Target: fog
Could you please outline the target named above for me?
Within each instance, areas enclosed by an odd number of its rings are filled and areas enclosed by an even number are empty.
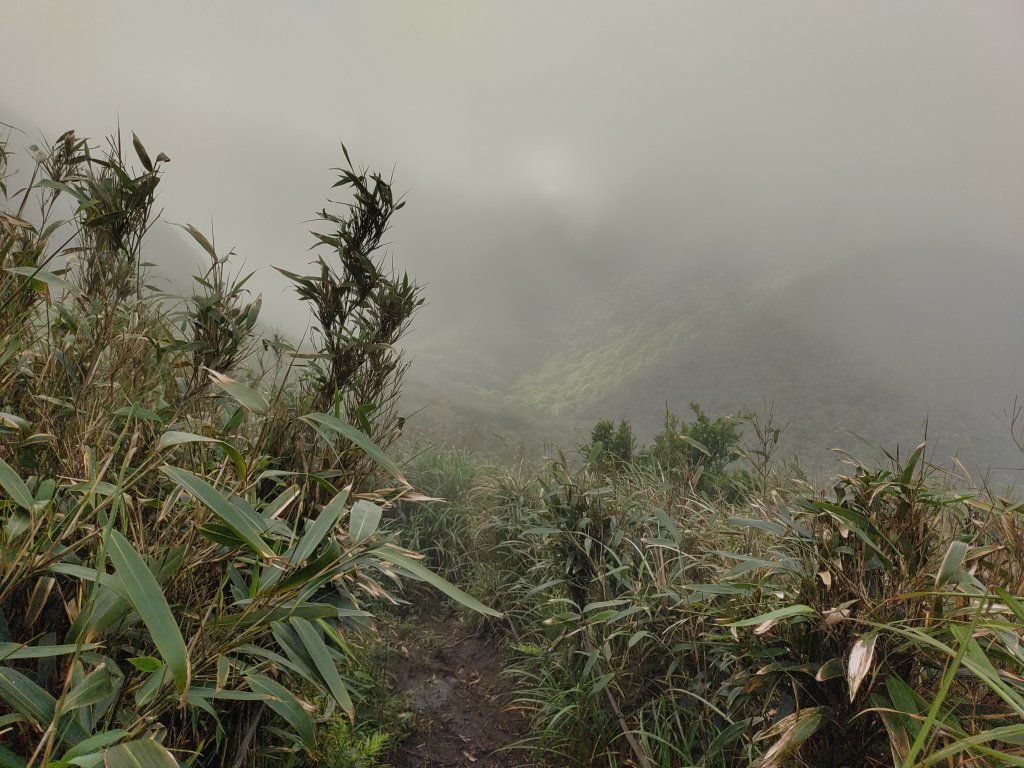
[[[671,302],[670,290],[725,268],[754,282],[780,275],[813,283],[781,296],[788,324],[840,338],[873,382],[935,380],[956,369],[935,402],[962,400],[973,426],[1009,405],[1024,379],[1012,351],[1022,313],[1011,306],[1024,244],[1024,8],[1017,3],[871,2],[853,4],[705,2],[440,3],[40,3],[7,0],[4,8],[7,73],[0,95],[0,120],[52,139],[68,128],[99,138],[120,126],[171,157],[160,198],[165,220],[213,228],[219,247],[233,247],[257,276],[266,322],[300,335],[308,323],[273,265],[296,270],[311,259],[310,218],[323,204],[345,141],[357,162],[391,173],[408,202],[390,236],[393,262],[427,284],[427,302],[408,344],[428,369],[467,378],[490,365],[498,382],[486,385],[503,396],[566,347],[565,335],[626,283],[651,286],[636,301]],[[646,390],[652,401],[628,407],[614,398],[594,398],[615,418],[657,418],[663,405],[700,395],[731,405],[714,382],[691,386],[677,379]],[[176,267],[198,257],[179,232],[164,223],[152,236],[159,261]],[[786,399],[786,378],[744,383],[743,403],[760,396]],[[831,282],[833,265],[854,286],[847,290]],[[913,401],[914,383],[896,388]],[[742,294],[730,314],[745,312]],[[976,434],[991,435],[991,419]]]

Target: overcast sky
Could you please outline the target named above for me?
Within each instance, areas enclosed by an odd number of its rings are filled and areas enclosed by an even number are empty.
[[[99,138],[120,125],[172,159],[161,191],[166,220],[214,226],[219,246],[235,246],[250,266],[299,267],[310,258],[307,219],[321,206],[344,140],[357,161],[390,171],[409,202],[392,236],[395,261],[431,285],[423,323],[434,328],[482,310],[488,274],[508,276],[487,290],[533,292],[549,268],[564,279],[590,260],[630,260],[671,265],[731,256],[788,264],[868,253],[912,251],[927,242],[1006,252],[1024,247],[1024,5],[1013,2],[592,2],[174,2],[170,3],[5,1],[0,119],[52,139],[68,128]],[[275,275],[263,268],[259,281],[269,321],[294,325],[295,310]]]

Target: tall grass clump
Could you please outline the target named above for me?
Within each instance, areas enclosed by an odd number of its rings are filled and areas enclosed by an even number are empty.
[[[1004,766],[1024,764],[1024,532],[1018,505],[926,462],[923,445],[906,457],[890,455],[876,465],[846,458],[848,469],[836,476],[828,493],[787,482],[756,453],[745,493],[704,487],[691,476],[696,455],[673,467],[642,458],[573,464],[563,456],[552,461],[526,493],[512,492],[504,500],[516,508],[500,538],[517,541],[506,552],[500,603],[512,622],[519,705],[533,714],[531,743],[546,760],[564,765],[713,766]],[[779,442],[772,429],[761,429],[770,445]]]
[[[0,140],[0,476],[0,766],[248,766],[297,764],[318,747],[320,721],[354,720],[361,686],[355,636],[405,578],[425,580],[471,607],[488,610],[428,570],[381,527],[383,511],[412,493],[407,477],[383,449],[400,425],[393,406],[404,365],[395,347],[419,302],[416,283],[382,268],[373,254],[397,204],[383,179],[345,167],[338,184],[355,192],[351,203],[321,217],[337,229],[318,238],[332,253],[318,258],[318,280],[310,291],[305,277],[294,276],[303,298],[317,307],[318,336],[312,353],[259,334],[260,301],[204,233],[187,226],[209,265],[197,274],[192,296],[177,300],[156,288],[145,259],[145,236],[156,219],[157,192],[170,158],[151,154],[136,136],[128,149],[116,135],[102,149],[68,131],[51,145],[28,147],[28,175],[11,178],[7,162],[18,133]]]
[[[424,555],[429,566],[446,577],[458,581],[466,581],[475,559],[474,524],[483,500],[475,490],[485,468],[469,453],[458,449],[430,446],[416,452],[403,468],[412,484],[430,500],[405,502],[396,506],[395,528],[399,531],[403,544]]]
[[[532,601],[523,601],[522,596],[541,576],[533,570],[535,563],[531,547],[524,545],[521,535],[538,524],[535,506],[538,491],[534,470],[525,464],[509,467],[486,461],[463,449],[433,445],[415,452],[403,468],[413,485],[428,498],[404,500],[393,508],[394,527],[401,544],[425,555],[427,564],[506,616],[513,630],[517,624],[512,615],[530,608]],[[513,581],[518,588],[508,588]]]

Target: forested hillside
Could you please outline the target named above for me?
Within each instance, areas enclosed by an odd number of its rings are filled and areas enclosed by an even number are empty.
[[[664,270],[625,269],[578,293],[528,338],[497,332],[493,345],[475,337],[472,323],[413,346],[418,363],[407,392],[410,404],[431,404],[421,418],[432,425],[432,408],[446,424],[483,424],[510,440],[539,431],[555,442],[581,437],[596,418],[628,419],[646,439],[662,426],[665,407],[680,413],[694,400],[714,412],[755,413],[773,401],[777,415],[789,425],[783,450],[812,464],[825,460],[831,448],[864,450],[864,443],[914,446],[928,433],[933,439],[933,459],[943,462],[957,455],[974,467],[1016,467],[1022,464],[1008,426],[1024,368],[1012,330],[1024,324],[1010,274],[1024,278],[1024,269],[1011,258],[989,254],[908,258],[865,256],[786,271],[769,270],[749,263]]]

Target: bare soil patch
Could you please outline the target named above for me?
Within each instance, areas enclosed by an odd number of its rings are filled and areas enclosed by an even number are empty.
[[[472,766],[476,768],[509,768],[531,765],[529,753],[513,746],[528,733],[528,719],[512,707],[513,687],[510,680],[502,674],[505,655],[498,637],[483,633],[442,606],[432,606],[409,618],[390,655],[389,676],[393,681],[394,692],[407,698],[412,714],[411,732],[395,749],[391,760],[395,768]]]

